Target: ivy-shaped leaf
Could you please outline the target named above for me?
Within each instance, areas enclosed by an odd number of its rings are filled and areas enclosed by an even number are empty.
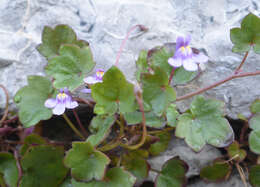
[[[247,154],[245,150],[244,149],[240,149],[240,146],[237,141],[234,141],[227,149],[229,157],[231,157],[229,158],[237,161],[240,162],[244,160]]]
[[[165,72],[159,68],[155,68],[154,73],[155,74],[144,74],[143,79],[143,96],[144,102],[149,104],[151,105],[153,110],[156,115],[161,116],[165,111],[171,102],[173,102],[176,98],[176,94],[173,88],[168,85],[168,78]]]
[[[150,154],[154,156],[158,155],[162,152],[166,150],[168,147],[168,145],[171,139],[171,133],[167,131],[163,132],[161,132],[155,135],[155,136],[159,138],[159,141],[156,142],[151,145],[148,150]]]
[[[249,146],[251,151],[257,154],[260,154],[260,100],[258,99],[251,104],[250,109],[253,114],[254,114],[252,118],[249,121],[249,126],[252,130],[249,136]]]
[[[177,123],[177,119],[179,115],[179,113],[176,108],[176,105],[172,104],[167,108],[166,113],[167,121],[167,125],[172,127],[176,127]]]
[[[40,136],[36,134],[31,134],[27,136],[24,140],[24,142],[20,150],[20,154],[23,156],[30,147],[30,146],[34,145],[38,145],[45,144],[47,143],[45,139]]]
[[[47,26],[45,26],[42,34],[42,44],[40,44],[37,48],[40,53],[48,59],[50,59],[58,55],[59,50],[61,45],[66,44],[74,44],[80,47],[83,47],[88,46],[88,43],[82,40],[77,40],[77,38],[75,32],[74,33],[73,29],[66,25],[58,25],[53,29]]]
[[[19,119],[23,125],[27,128],[35,125],[41,120],[45,120],[49,119],[52,115],[52,111],[44,106],[44,102],[48,99],[49,96],[53,91],[51,83],[47,78],[40,76],[29,76],[28,79],[28,86],[26,86],[20,89],[16,94],[14,98],[14,102],[15,102],[19,109],[18,116],[19,114]]]
[[[260,154],[260,130],[254,130],[250,133],[249,138],[249,146],[251,151],[257,154]]]
[[[62,147],[57,147],[46,145],[40,145],[38,146],[34,146],[29,149],[24,156],[21,161],[21,165],[23,170],[23,175],[21,181],[21,187],[33,187],[38,186],[36,187],[57,186],[61,183],[66,176],[68,169],[63,165],[63,161],[64,151]]]
[[[231,166],[229,164],[223,161],[216,161],[211,165],[207,166],[201,169],[200,174],[201,178],[202,178],[208,182],[216,182],[224,180],[227,180],[230,175],[232,167],[231,169]]]
[[[164,126],[165,122],[165,121],[162,117],[158,117],[152,112],[145,112],[146,126],[147,126],[155,128],[160,128]],[[134,125],[142,123],[142,113],[137,111],[134,112],[128,113],[127,112],[124,116],[126,121],[128,125]]]
[[[234,51],[232,52],[237,52],[241,53],[242,52],[246,52],[250,50],[251,46],[253,46],[255,53],[260,53],[260,18],[255,15],[251,13],[244,18],[241,24],[241,28],[234,28],[230,30],[230,36],[232,43],[233,41],[234,46],[232,50]]]
[[[103,186],[110,187],[123,187],[121,186],[128,187],[133,187],[134,184],[136,180],[134,176],[133,176],[128,172],[118,167],[114,167],[116,168],[109,169],[106,174],[104,181],[91,181],[87,183],[78,182],[74,180],[72,180],[72,183],[73,187],[105,187]]]
[[[252,167],[249,172],[249,178],[250,184],[254,187],[260,187],[260,165],[256,165]]]
[[[92,134],[88,137],[87,142],[91,143],[93,147],[98,145],[109,135],[110,131],[111,128],[114,123],[115,119],[114,116],[110,116],[106,117],[98,115],[99,116],[97,116],[93,118],[89,127],[90,130]]]
[[[136,72],[136,78],[139,83],[141,80],[141,76],[143,73],[147,73],[148,71],[149,66],[148,65],[147,60],[147,56],[148,52],[144,50],[142,50],[139,55],[138,60],[136,62],[137,71]]]
[[[92,70],[95,64],[93,60],[92,54],[90,49],[88,46],[81,48],[77,46],[73,45],[62,45],[60,48],[59,52],[60,56],[57,56],[51,59],[45,69],[47,74],[54,78],[55,79],[53,84],[55,88],[62,88],[67,87],[71,90],[75,89],[83,83],[83,79],[86,75],[88,73]]]
[[[207,143],[217,147],[224,147],[230,144],[234,139],[234,135],[233,131],[228,122],[223,116],[223,111],[224,103],[218,100],[206,99],[201,96],[197,96],[192,102],[190,108],[190,113],[184,113],[179,117],[175,133],[176,136],[180,138],[184,138],[187,144],[195,151],[200,151],[204,146]]]
[[[174,75],[172,81],[175,85],[178,84],[184,84],[189,82],[195,78],[198,74],[198,71],[188,71],[183,68],[184,67],[180,67],[178,68],[174,71]]]
[[[3,152],[1,152],[0,155],[0,175],[1,175],[3,180],[2,183],[4,183],[6,184],[10,187],[17,187],[18,177],[18,169],[16,165],[16,161],[14,157],[11,153]],[[0,183],[1,184],[1,181]],[[3,185],[0,185],[1,186]]]
[[[179,157],[175,157],[165,162],[160,173],[156,178],[155,185],[159,187],[171,187],[169,186],[176,187],[181,187],[185,186],[187,180],[186,179],[185,174],[188,170],[188,167],[186,163],[178,158]]]
[[[130,154],[124,154],[122,157],[122,162],[121,162],[125,169],[130,172],[136,177],[138,181],[142,181],[143,180],[148,176],[149,170],[149,166],[146,160],[143,158],[139,156],[133,152],[128,153]]]
[[[92,96],[96,102],[97,103],[95,107],[94,111],[99,114],[113,114],[117,112],[123,113],[136,111],[135,110],[135,102],[134,85],[128,82],[122,72],[115,66],[113,66],[107,71],[106,72],[103,78],[103,82],[94,84],[91,88],[92,92]]]
[[[74,178],[78,180],[83,180],[88,181],[94,179],[99,180],[103,179],[107,165],[110,163],[110,160],[106,155],[99,151],[95,150],[93,146],[90,143],[86,142],[74,142],[72,145],[72,149],[70,149],[66,156],[64,160],[64,164],[68,167],[71,168],[71,173],[73,177]]]

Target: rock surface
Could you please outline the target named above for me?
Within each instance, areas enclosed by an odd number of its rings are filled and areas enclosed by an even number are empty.
[[[155,0],[112,0],[108,1],[98,0],[16,0],[2,0],[0,6],[0,58],[0,80],[8,89],[11,96],[21,87],[25,85],[27,75],[44,73],[43,68],[46,63],[35,48],[41,41],[41,31],[45,25],[53,27],[58,24],[68,24],[75,30],[80,38],[89,41],[98,67],[109,68],[114,62],[121,43],[126,33],[133,25],[142,24],[149,28],[149,32],[130,39],[127,44],[120,59],[120,68],[126,73],[129,80],[134,80],[135,61],[141,49],[148,49],[161,44],[174,41],[179,34],[183,33],[192,35],[192,46],[205,50],[210,59],[205,72],[198,81],[185,88],[180,88],[178,94],[182,95],[195,89],[208,85],[229,75],[241,61],[242,56],[231,52],[232,44],[229,38],[229,29],[238,25],[242,18],[250,12],[260,15],[260,2],[256,0],[223,0],[213,1],[203,0],[199,1],[187,0],[163,0],[159,2]],[[227,114],[235,119],[238,113],[249,114],[248,106],[255,99],[259,97],[260,77],[250,77],[232,81],[205,93],[205,94],[225,101],[227,105]],[[260,68],[258,62],[260,57],[251,53],[243,70],[252,71]],[[4,106],[3,92],[0,90],[0,106]],[[189,101],[180,105],[183,110],[187,108]]]

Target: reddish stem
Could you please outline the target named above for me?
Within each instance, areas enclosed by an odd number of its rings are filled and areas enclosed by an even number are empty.
[[[80,128],[85,135],[86,137],[88,134],[86,130],[82,124],[79,118],[79,116],[78,116],[76,111],[74,110],[76,109],[73,109],[73,113],[75,117]]]
[[[239,73],[240,70],[245,62],[247,57],[248,57],[249,51],[247,51],[246,54],[245,54],[243,59],[239,66],[236,68],[235,73],[235,74]]]
[[[234,74],[228,77],[213,84],[207,87],[200,89],[196,91],[183,96],[177,98],[176,101],[178,101],[186,99],[202,93],[208,90],[218,86],[224,83],[233,79],[244,77],[259,75],[260,75],[260,71],[256,71],[254,72],[250,72],[244,73]]]
[[[141,30],[142,31],[146,31],[148,30],[145,26],[141,25],[136,25],[132,27],[128,32],[122,43],[120,47],[120,49],[117,55],[116,59],[115,66],[118,66],[119,60],[124,47],[125,47],[125,45],[132,31],[133,32],[138,26]]]
[[[17,150],[15,149],[13,149],[14,153],[14,158],[15,156],[16,163],[18,170],[18,176],[17,187],[21,186],[20,185],[20,183],[23,173],[22,168],[19,160],[19,156]]]
[[[173,78],[175,70],[174,66],[173,68],[170,75],[168,83],[169,86]]]

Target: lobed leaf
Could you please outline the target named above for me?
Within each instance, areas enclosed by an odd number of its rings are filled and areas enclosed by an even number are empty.
[[[232,50],[233,52],[237,52],[241,53],[242,52],[246,52],[250,50],[251,46],[253,46],[255,53],[260,53],[260,18],[255,15],[251,13],[250,13],[243,19],[241,24],[241,28],[234,28],[230,30],[230,36],[232,43],[233,41],[234,46]]]
[[[66,176],[68,170],[63,164],[63,159],[64,151],[62,147],[57,147],[46,145],[40,145],[38,146],[34,146],[29,149],[21,160],[21,166],[23,170],[23,174],[20,185],[22,187],[35,187],[58,186],[63,180]]]
[[[195,151],[200,151],[204,146],[207,143],[217,147],[224,147],[231,143],[234,139],[234,135],[233,131],[228,122],[223,116],[223,108],[224,104],[220,101],[216,100],[206,99],[201,96],[197,96],[192,102],[190,108],[190,113],[184,113],[179,117],[175,133],[176,136],[180,138],[184,138],[187,144]]]
[[[5,152],[1,152],[0,155],[0,186],[4,185],[2,184],[6,184],[10,187],[17,187],[18,177],[18,169],[16,165],[16,161],[14,157],[11,153]],[[1,180],[2,177],[2,182]]]
[[[106,117],[98,115],[99,116],[97,116],[93,118],[89,127],[90,131],[94,134],[91,134],[88,138],[86,142],[89,142],[92,146],[96,146],[98,145],[109,135],[110,131],[111,128],[114,123],[115,119],[114,116],[110,116]]]
[[[58,25],[53,29],[47,26],[44,27],[42,35],[42,44],[40,44],[37,48],[40,53],[48,59],[50,59],[58,55],[60,47],[65,44],[73,44],[78,46],[82,48],[88,46],[88,43],[79,39],[78,41],[75,33],[72,28],[66,25]]]
[[[28,85],[22,88],[15,94],[14,101],[18,107],[19,109],[18,115],[21,122],[26,128],[36,125],[40,120],[45,120],[49,119],[52,115],[52,111],[44,106],[44,102],[48,99],[49,95],[52,94],[53,91],[51,83],[47,78],[40,76],[29,76],[28,79]]]
[[[188,170],[188,167],[186,163],[178,158],[179,157],[174,157],[166,162],[162,167],[162,169],[160,173],[156,178],[155,185],[158,187],[167,187],[171,186],[178,187],[182,187],[186,184],[187,178],[186,180],[185,174]]]
[[[230,176],[231,170],[232,169],[230,165],[228,163],[224,162],[216,161],[211,165],[204,167],[200,172],[200,177],[209,182],[216,182],[220,181],[225,180]]]
[[[177,119],[180,114],[179,113],[176,108],[176,105],[172,104],[167,108],[166,112],[167,124],[167,125],[172,127],[176,127],[177,123]]]
[[[123,74],[117,67],[113,66],[107,71],[106,72],[103,78],[103,82],[94,84],[91,88],[92,92],[92,96],[93,98],[96,102],[97,103],[94,110],[97,114],[111,114],[111,115],[117,112],[124,113],[131,112],[135,111],[135,102],[134,85],[128,82]]]
[[[161,116],[166,110],[170,104],[171,102],[175,101],[176,97],[176,94],[173,88],[168,85],[168,78],[165,72],[159,68],[155,68],[154,73],[155,74],[144,74],[142,82],[143,82],[143,96],[144,102],[152,106],[153,111],[157,116]]]
[[[136,180],[131,174],[121,168],[117,167],[114,168],[110,169],[109,169],[106,174],[104,181],[93,181],[95,180],[86,183],[80,182],[78,182],[74,180],[72,180],[72,183],[73,187],[105,187],[103,186],[110,187],[123,187],[121,186],[128,187],[132,187],[134,184]]]
[[[251,112],[255,114],[258,113],[260,113],[260,99],[256,99],[251,105],[250,108]]]
[[[148,65],[147,58],[148,52],[144,50],[142,50],[139,54],[138,60],[136,62],[137,71],[136,72],[136,78],[139,83],[141,81],[141,77],[143,73],[147,73],[148,71],[149,66]]]
[[[23,157],[24,155],[29,148],[33,145],[40,145],[45,144],[47,143],[45,139],[40,136],[36,134],[31,134],[27,136],[24,140],[24,142],[20,150],[20,153]]]
[[[168,145],[171,139],[171,133],[167,131],[163,132],[162,132],[155,135],[155,136],[159,138],[159,141],[156,142],[151,145],[148,150],[150,154],[154,156],[158,155],[162,152],[166,150],[168,147]]]
[[[47,74],[55,79],[53,83],[54,87],[57,88],[62,88],[67,87],[71,90],[75,89],[83,83],[83,80],[87,73],[88,73],[92,70],[95,65],[90,48],[87,46],[80,48],[78,46],[72,45],[62,45],[59,50],[60,55],[55,57],[50,60],[48,64],[45,68],[45,70]]]
[[[234,141],[227,149],[229,157],[231,158],[229,159],[233,159],[239,162],[243,161],[245,158],[247,154],[245,150],[244,149],[240,149],[240,146],[237,141]]]
[[[106,155],[99,151],[95,150],[93,146],[88,142],[75,142],[72,144],[72,148],[68,151],[64,160],[64,164],[69,168],[71,168],[71,173],[74,179],[81,180],[88,181],[94,179],[99,180],[103,179],[107,165],[109,164],[110,160]]]

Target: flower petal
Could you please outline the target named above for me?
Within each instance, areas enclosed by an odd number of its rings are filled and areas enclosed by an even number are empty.
[[[186,39],[182,36],[178,36],[176,40],[176,52],[180,47],[184,46],[185,40]]]
[[[200,54],[194,54],[193,57],[194,62],[199,63],[204,63],[208,61],[208,57],[202,53],[198,53]]]
[[[178,67],[182,66],[182,59],[180,58],[169,58],[168,61],[169,64],[174,67]]]
[[[76,108],[78,105],[77,101],[74,101],[70,98],[68,98],[65,102],[65,106],[66,108],[71,109]]]
[[[91,76],[84,78],[84,82],[88,84],[94,84],[98,82],[99,82],[95,77]]]
[[[79,92],[86,93],[91,93],[91,89],[86,88],[84,89],[83,89]]]
[[[191,40],[191,35],[186,35],[184,39],[184,46],[188,46]]]
[[[185,70],[190,71],[197,71],[198,70],[198,66],[190,57],[189,59],[183,60],[183,66]]]
[[[52,111],[53,111],[53,114],[58,115],[60,115],[64,113],[65,111],[65,103],[60,103],[62,102],[58,103]]]
[[[50,108],[54,108],[57,104],[57,100],[53,98],[50,98],[46,100],[44,104],[46,106],[44,107]]]

